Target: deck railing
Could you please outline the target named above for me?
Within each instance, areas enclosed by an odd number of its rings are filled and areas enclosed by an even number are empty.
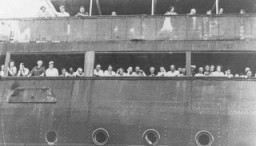
[[[242,40],[247,39],[251,40],[256,38],[256,19],[255,15],[233,15],[211,16],[201,15],[189,16],[185,15],[169,16],[154,16],[141,15],[137,16],[117,16],[113,17],[109,16],[93,17],[87,17],[82,19],[72,17],[66,18],[36,19],[0,19],[0,41],[21,42],[46,41],[60,42],[75,42],[80,41],[84,42],[93,41],[118,41],[141,40]]]

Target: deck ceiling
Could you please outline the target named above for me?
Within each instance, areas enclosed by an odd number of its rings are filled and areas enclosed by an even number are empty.
[[[102,14],[105,15],[110,15],[112,11],[116,11],[118,15],[122,15],[145,14],[150,14],[151,10],[151,0],[101,0],[99,1],[101,8]],[[180,14],[185,14],[189,12],[191,8],[196,8],[199,14],[200,13],[206,13],[207,10],[212,9],[213,6],[215,2],[215,0],[157,0],[156,13],[157,14],[162,14],[167,10],[170,5],[174,5],[176,7],[176,11]],[[224,13],[239,13],[239,9],[244,9],[248,12],[253,13],[251,12],[256,12],[256,1],[254,0],[220,0],[220,7],[224,7]],[[58,10],[59,5],[65,5],[67,10],[67,11],[71,13],[71,15],[75,15],[81,5],[85,6],[88,11],[89,7],[89,1],[91,0],[51,0],[54,5],[57,9]],[[96,6],[96,2],[97,1],[93,0],[93,15],[98,15],[98,11]]]

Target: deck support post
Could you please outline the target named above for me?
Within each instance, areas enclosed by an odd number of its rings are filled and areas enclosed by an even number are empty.
[[[11,53],[10,52],[6,52],[5,62],[5,66],[4,77],[7,77],[8,75],[8,66],[10,61],[11,55]]]
[[[187,51],[186,54],[186,76],[190,77],[192,75],[191,70],[191,51]]]
[[[87,76],[91,77],[93,76],[93,72],[95,59],[95,51],[87,51],[84,55],[84,75]]]

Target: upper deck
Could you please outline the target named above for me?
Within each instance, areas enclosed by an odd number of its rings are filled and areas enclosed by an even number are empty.
[[[256,38],[256,16],[251,14],[246,15],[221,15],[217,16],[213,15],[209,16],[203,15],[198,15],[190,16],[186,15],[168,16],[151,16],[147,15],[129,16],[103,16],[97,17],[93,16],[82,19],[72,17],[68,18],[35,19],[0,19],[0,41],[15,42],[32,42],[36,41],[39,42],[43,41],[58,42],[84,42],[107,41],[113,41],[156,40],[207,40],[211,41],[226,40],[252,40]]]

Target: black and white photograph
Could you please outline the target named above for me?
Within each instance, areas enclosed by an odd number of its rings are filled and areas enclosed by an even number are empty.
[[[0,0],[0,146],[256,146],[256,0]]]

